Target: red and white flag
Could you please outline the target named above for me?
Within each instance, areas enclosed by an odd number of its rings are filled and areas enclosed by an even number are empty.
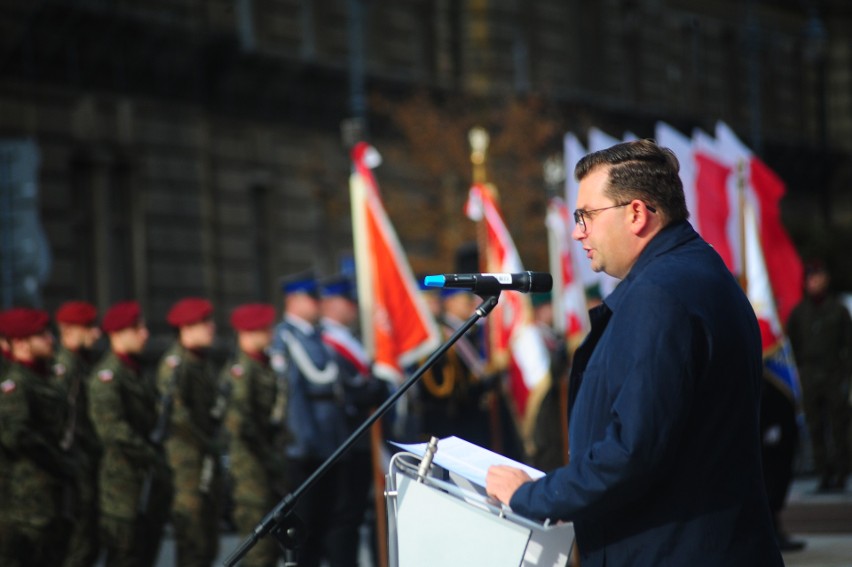
[[[571,234],[573,226],[573,218],[565,201],[557,196],[549,200],[546,222],[548,233],[550,268],[553,278],[554,328],[569,340],[577,340],[589,331],[590,325],[583,284],[577,276],[571,248]]]
[[[789,339],[784,333],[776,302],[765,255],[765,246],[762,242],[756,211],[750,202],[745,202],[743,214],[744,244],[744,264],[747,295],[755,311],[761,333],[765,371],[764,376],[770,380],[798,406],[801,398],[801,386]]]
[[[499,367],[505,365],[509,375],[509,388],[522,438],[529,447],[535,416],[550,385],[550,357],[540,330],[533,322],[532,307],[529,295],[514,291],[505,291],[487,321],[489,327],[491,360]],[[524,270],[520,257],[491,190],[487,185],[475,184],[470,190],[464,213],[472,220],[484,223],[486,238],[484,254],[485,262],[485,271],[495,273],[516,273]]]
[[[401,380],[404,369],[431,353],[439,344],[440,332],[421,295],[401,245],[386,213],[371,169],[379,165],[380,157],[376,149],[361,141],[352,150],[353,170],[350,179],[354,245],[363,341],[367,352],[374,358],[374,374],[387,379]]]
[[[751,205],[754,211],[765,261],[766,270],[781,322],[785,321],[802,296],[803,266],[800,258],[781,220],[780,211],[780,201],[786,191],[783,181],[739,139],[730,127],[720,121],[716,127],[716,140],[729,164],[733,163],[740,177],[729,184],[729,191],[734,191],[741,183],[745,191],[745,201]]]

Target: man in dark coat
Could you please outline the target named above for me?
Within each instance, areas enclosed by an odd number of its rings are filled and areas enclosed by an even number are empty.
[[[575,356],[570,383],[570,463],[533,482],[520,469],[492,466],[487,477],[487,491],[526,517],[573,521],[582,566],[701,566],[772,567],[784,565],[774,537],[761,471],[758,415],[762,368],[760,333],[752,306],[718,255],[690,226],[675,156],[648,139],[620,144],[584,157],[575,170],[580,183],[573,237],[582,242],[593,269],[622,279],[614,291],[591,314],[592,329]]]

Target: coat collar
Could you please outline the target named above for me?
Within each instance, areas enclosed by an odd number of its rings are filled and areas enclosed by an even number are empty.
[[[697,233],[689,222],[684,220],[666,226],[652,239],[642,251],[625,279],[620,282],[611,294],[604,299],[604,304],[613,312],[617,310],[632,283],[655,258],[699,237]]]

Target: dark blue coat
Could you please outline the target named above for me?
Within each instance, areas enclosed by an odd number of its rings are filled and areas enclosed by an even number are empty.
[[[758,412],[762,363],[760,334],[752,306],[717,254],[685,221],[665,228],[647,245],[628,275],[602,305],[591,311],[592,331],[576,354],[571,377],[570,464],[554,471],[538,481],[524,484],[509,502],[513,510],[529,517],[574,521],[582,567],[617,566],[702,566],[751,567],[784,565],[774,539],[761,473]]]

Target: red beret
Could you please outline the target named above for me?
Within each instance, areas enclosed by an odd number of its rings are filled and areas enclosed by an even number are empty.
[[[25,338],[42,333],[48,326],[50,318],[48,313],[41,310],[26,308],[14,308],[2,313],[0,317],[0,334],[10,339],[19,338]]]
[[[85,301],[70,301],[61,305],[55,313],[55,319],[58,323],[62,323],[86,326],[93,325],[97,317],[97,310],[95,306]]]
[[[231,325],[238,331],[249,331],[265,329],[269,327],[274,323],[276,315],[275,308],[271,305],[258,303],[256,304],[245,304],[234,309],[231,315]]]
[[[207,299],[190,297],[182,299],[173,305],[167,315],[167,322],[174,327],[178,327],[198,323],[210,317],[213,311],[212,305]]]
[[[105,314],[101,325],[104,332],[108,333],[115,332],[137,325],[141,318],[141,310],[137,301],[126,301],[117,303],[110,307]]]

